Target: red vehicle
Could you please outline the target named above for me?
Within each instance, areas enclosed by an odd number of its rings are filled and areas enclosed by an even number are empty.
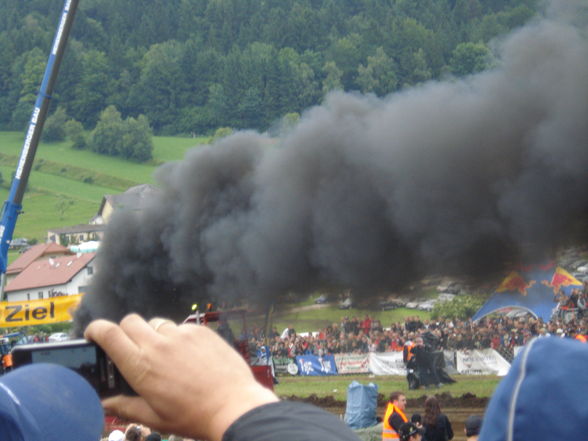
[[[200,312],[197,310],[186,318],[183,323],[194,323],[209,326],[216,331],[236,349],[243,357],[251,368],[256,380],[264,386],[273,391],[274,379],[270,365],[260,365],[252,364],[252,359],[248,341],[235,336],[230,326],[229,322],[240,322],[242,326],[242,335],[247,335],[247,326],[246,319],[247,311],[243,309],[236,309],[234,310]]]

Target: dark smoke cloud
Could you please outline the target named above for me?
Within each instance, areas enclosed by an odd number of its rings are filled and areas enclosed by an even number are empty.
[[[78,328],[97,316],[117,320],[130,311],[181,318],[195,301],[245,299],[251,302],[279,301],[286,294],[350,288],[361,295],[373,295],[396,289],[432,271],[484,273],[499,269],[526,250],[535,258],[573,236],[575,225],[586,221],[588,197],[588,46],[582,2],[551,2],[547,18],[538,19],[498,43],[498,67],[466,79],[429,83],[382,99],[338,92],[329,96],[323,106],[310,109],[292,131],[276,140],[253,132],[240,132],[213,145],[190,151],[182,162],[166,164],[156,172],[162,192],[142,214],[117,212],[108,230],[98,257],[100,267],[76,317]]]

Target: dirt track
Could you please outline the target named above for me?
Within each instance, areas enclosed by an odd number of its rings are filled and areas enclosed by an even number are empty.
[[[464,428],[465,419],[470,415],[474,414],[483,415],[488,399],[477,397],[471,394],[465,394],[460,397],[453,397],[449,394],[444,393],[436,395],[440,402],[443,414],[444,412],[451,421],[454,432],[454,441],[465,441]],[[316,396],[311,396],[305,399],[301,399],[295,396],[286,397],[291,400],[308,402],[324,409],[338,416],[344,416],[346,404],[345,401],[337,401],[331,396],[320,398]],[[407,415],[411,415],[414,413],[422,413],[426,397],[424,394],[421,398],[409,399],[407,405]],[[383,417],[386,404],[384,397],[380,394],[378,401],[378,416]]]

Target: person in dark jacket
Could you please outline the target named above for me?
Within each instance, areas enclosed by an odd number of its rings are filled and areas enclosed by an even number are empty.
[[[411,422],[406,422],[408,423],[403,423],[399,430],[400,441],[422,441],[422,436],[420,430],[415,424]]]
[[[479,435],[481,428],[483,420],[481,416],[477,415],[470,415],[466,420],[464,424],[464,430],[466,437],[466,441],[478,441]]]
[[[419,378],[420,384],[427,388],[434,387],[439,387],[441,386],[437,372],[434,363],[433,355],[429,348],[425,345],[422,337],[417,337],[415,340],[415,344],[412,350],[418,378]]]
[[[424,434],[423,441],[448,441],[452,439],[454,435],[451,424],[447,416],[441,412],[439,402],[435,396],[429,396],[425,401],[423,420]]]

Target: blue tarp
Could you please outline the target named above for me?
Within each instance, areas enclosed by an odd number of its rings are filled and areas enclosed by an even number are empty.
[[[545,322],[550,320],[553,312],[557,306],[554,296],[559,290],[563,290],[568,296],[573,288],[582,288],[582,283],[576,279],[564,269],[552,263],[524,266],[509,273],[491,297],[474,316],[473,321],[478,320],[487,315],[508,308],[524,309]]]
[[[367,385],[363,385],[354,380],[348,387],[345,417],[345,421],[348,426],[353,429],[359,429],[369,427],[377,424],[377,407],[378,385],[371,383]]]

